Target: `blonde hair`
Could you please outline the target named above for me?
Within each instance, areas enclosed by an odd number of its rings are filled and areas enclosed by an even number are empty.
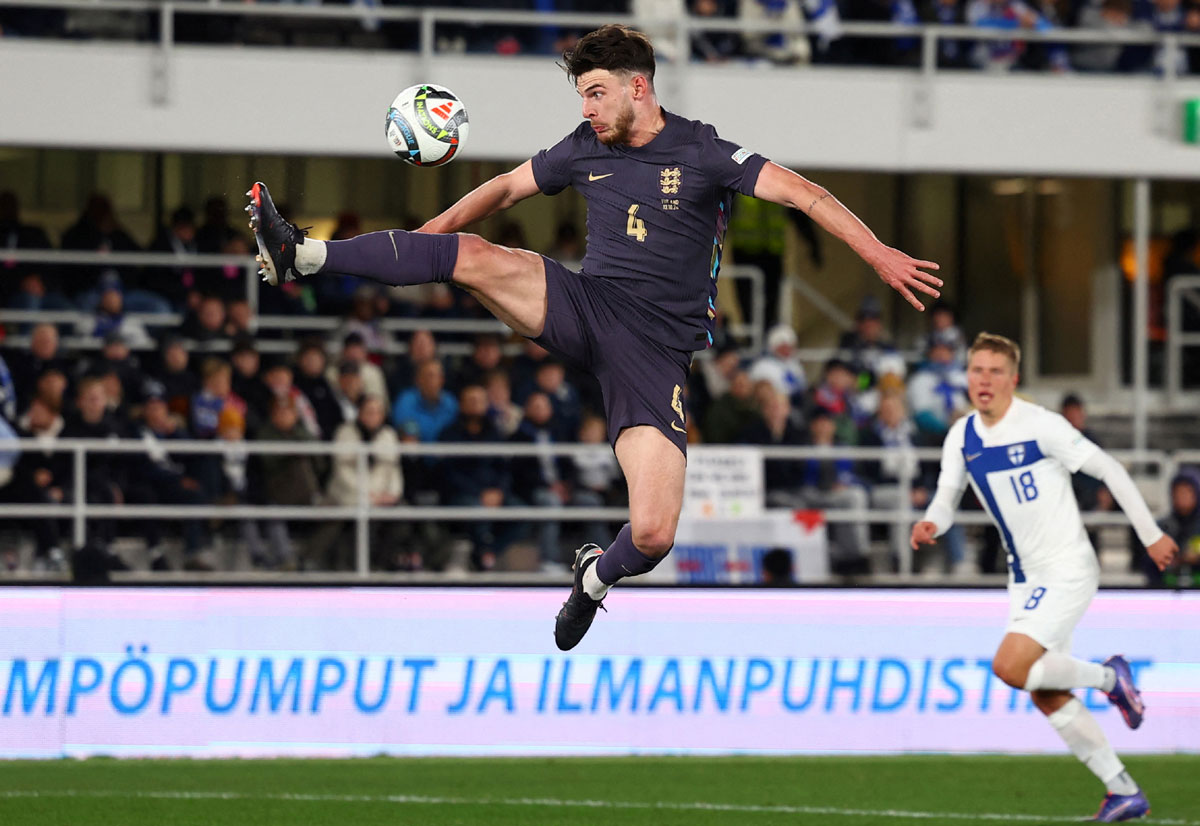
[[[1014,341],[1004,336],[986,332],[982,332],[977,335],[968,352],[968,361],[978,351],[988,351],[1006,356],[1013,365],[1014,370],[1019,370],[1021,354],[1019,345]]]

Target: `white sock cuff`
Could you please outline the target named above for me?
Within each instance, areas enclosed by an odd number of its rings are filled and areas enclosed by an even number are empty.
[[[1079,699],[1072,697],[1069,701],[1060,708],[1047,716],[1047,720],[1055,729],[1060,731],[1067,727],[1070,723],[1076,719],[1084,707]]]

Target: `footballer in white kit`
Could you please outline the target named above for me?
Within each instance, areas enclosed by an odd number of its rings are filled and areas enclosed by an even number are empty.
[[[937,491],[922,520],[913,527],[911,542],[914,549],[948,530],[966,485],[970,484],[1002,535],[1009,568],[1009,621],[991,667],[998,677],[1012,687],[1026,689],[1075,755],[1107,785],[1108,793],[1094,820],[1105,822],[1129,820],[1149,814],[1149,802],[1115,754],[1095,719],[1070,689],[1093,687],[1104,691],[1132,729],[1140,726],[1144,708],[1127,662],[1120,656],[1112,656],[1102,665],[1070,657],[1071,633],[1097,592],[1100,568],[1083,525],[1071,485],[1071,474],[1080,471],[1103,481],[1129,518],[1146,549],[1160,569],[1169,564],[1179,549],[1159,528],[1125,469],[1056,413],[1014,397],[1021,351],[1014,341],[982,332],[975,340],[968,357],[968,392],[975,409],[955,422],[944,441]]]

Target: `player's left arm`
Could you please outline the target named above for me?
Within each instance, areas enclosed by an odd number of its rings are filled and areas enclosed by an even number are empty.
[[[942,286],[942,280],[924,270],[939,270],[939,265],[934,262],[915,259],[903,252],[883,244],[868,227],[827,190],[792,171],[769,161],[763,165],[754,187],[755,197],[802,211],[833,235],[846,243],[865,261],[874,268],[883,281],[901,294],[916,309],[923,310],[925,305],[913,294],[915,290],[935,298],[941,296],[936,287]]]
[[[1098,449],[1079,466],[1080,471],[1101,481],[1105,484],[1132,524],[1139,539],[1160,571],[1171,564],[1178,552],[1178,546],[1170,536],[1165,534],[1157,524],[1146,503],[1131,477],[1122,465],[1102,450]]]
[[[1178,552],[1177,544],[1159,528],[1144,499],[1124,467],[1076,429],[1059,414],[1049,413],[1045,418],[1039,432],[1038,441],[1045,454],[1058,460],[1071,472],[1082,472],[1104,483],[1131,522],[1139,539],[1160,570],[1170,564]]]

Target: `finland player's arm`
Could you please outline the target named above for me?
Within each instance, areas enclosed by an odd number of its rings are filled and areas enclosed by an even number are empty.
[[[960,421],[949,432],[943,445],[941,463],[936,492],[927,508],[923,519],[914,525],[909,543],[914,550],[920,545],[932,543],[935,537],[942,535],[953,525],[954,515],[967,483],[965,462],[961,449],[963,428]]]
[[[900,251],[883,244],[868,227],[827,190],[792,171],[768,161],[761,169],[754,187],[754,197],[803,211],[829,232],[849,245],[863,260],[874,268],[885,283],[902,294],[909,303],[919,310],[925,308],[911,291],[916,290],[936,298],[941,294],[934,287],[942,285],[942,281],[921,269],[937,270],[940,266],[934,262],[915,259]]]
[[[470,192],[448,209],[422,226],[418,231],[432,233],[453,233],[508,208],[540,191],[534,176],[531,161],[527,161],[514,169],[491,179]]]

